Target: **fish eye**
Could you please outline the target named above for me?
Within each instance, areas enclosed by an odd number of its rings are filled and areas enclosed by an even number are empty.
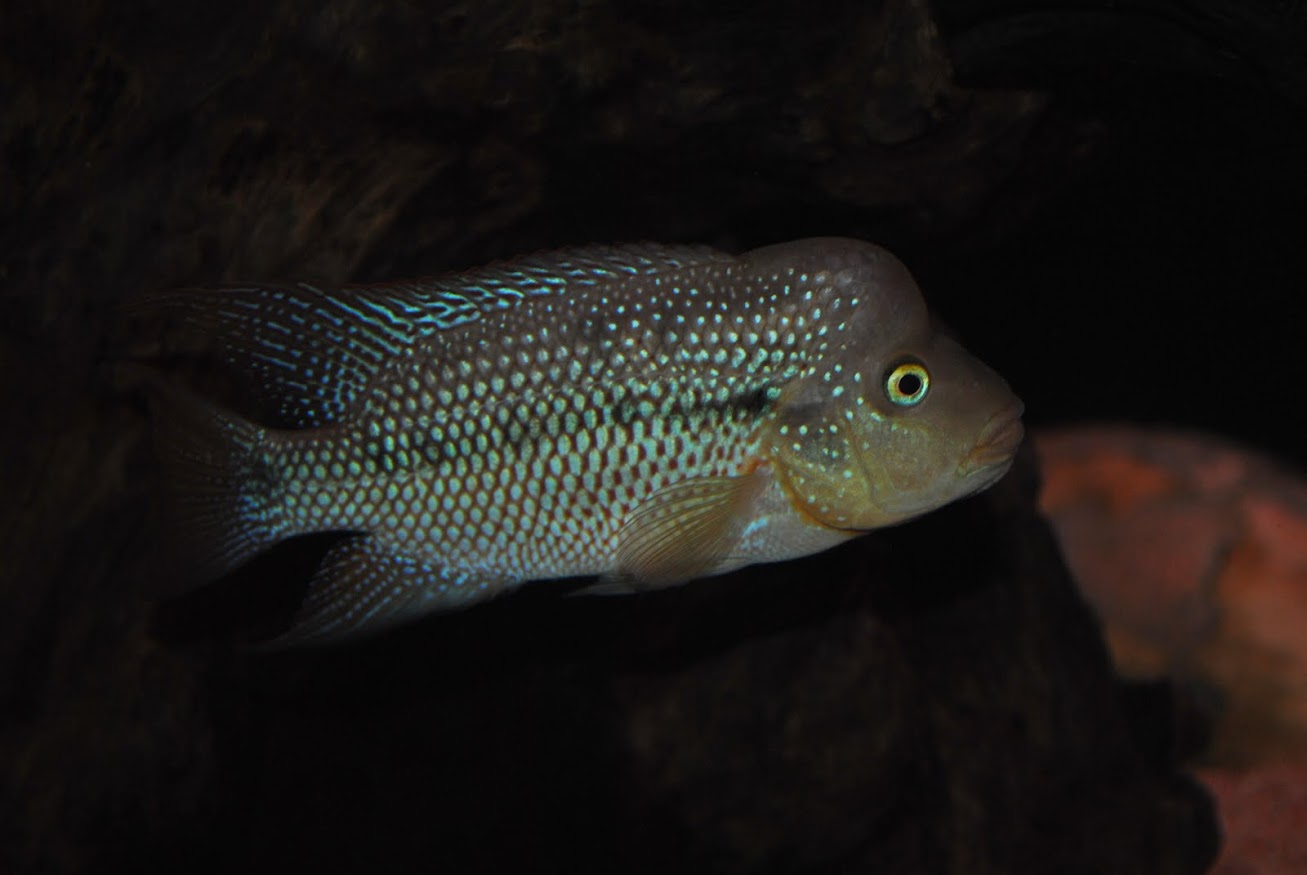
[[[930,382],[929,373],[923,365],[914,361],[899,363],[886,372],[884,383],[885,392],[889,401],[898,406],[909,407],[919,404],[925,397],[928,391]]]

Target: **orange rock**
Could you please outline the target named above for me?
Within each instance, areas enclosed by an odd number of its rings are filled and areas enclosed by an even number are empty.
[[[1125,427],[1097,427],[1042,433],[1035,437],[1045,484],[1040,503],[1056,528],[1066,559],[1084,594],[1098,612],[1119,671],[1130,678],[1170,678],[1197,703],[1210,704],[1214,736],[1197,776],[1216,798],[1226,836],[1212,875],[1285,875],[1307,872],[1307,482],[1264,458],[1212,438]]]
[[[1284,765],[1247,772],[1212,769],[1203,770],[1199,776],[1217,798],[1224,823],[1225,841],[1219,858],[1211,871],[1212,875],[1298,875],[1307,871],[1307,763],[1295,765]]]
[[[1045,482],[1040,502],[1056,528],[1065,556],[1085,595],[1103,619],[1106,636],[1121,674],[1136,678],[1172,677],[1219,706],[1210,760],[1233,765],[1307,758],[1307,483],[1267,459],[1208,437],[1125,427],[1091,427],[1043,433],[1035,436]]]

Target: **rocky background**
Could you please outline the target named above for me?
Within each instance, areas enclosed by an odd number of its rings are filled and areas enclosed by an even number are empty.
[[[1307,23],[1296,3],[1151,0],[1122,9],[988,0],[761,2],[194,3],[7,4],[0,12],[0,392],[0,872],[449,870],[1201,873],[1214,858],[1219,833],[1207,795],[1183,771],[1206,731],[1162,684],[1122,686],[1040,515],[1032,456],[989,495],[827,554],[636,599],[562,599],[551,585],[350,647],[260,656],[238,646],[242,635],[285,616],[322,545],[295,545],[186,600],[157,603],[162,535],[148,523],[153,476],[142,405],[115,366],[126,344],[117,305],[142,290],[237,279],[381,280],[434,272],[556,244],[613,240],[699,241],[736,249],[802,236],[833,233],[882,241],[914,268],[937,312],[1024,395],[1034,425],[1110,416],[1211,427],[1303,462],[1307,452],[1289,413],[1307,355],[1296,316],[1307,185]]]
[[[1142,685],[1164,683],[1182,712],[1208,733],[1194,773],[1217,798],[1225,841],[1213,875],[1271,875],[1307,870],[1307,601],[1307,478],[1246,447],[1207,434],[1121,426],[1081,426],[1041,431],[1035,437],[1043,478],[1041,506],[1053,525],[1077,584],[1100,618],[1119,674]]]

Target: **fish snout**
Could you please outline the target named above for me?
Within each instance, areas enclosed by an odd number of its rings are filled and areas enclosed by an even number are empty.
[[[1023,440],[1025,432],[1021,417],[1024,411],[1023,402],[1017,401],[992,416],[982,429],[974,446],[959,467],[963,473],[968,473],[1010,461]]]

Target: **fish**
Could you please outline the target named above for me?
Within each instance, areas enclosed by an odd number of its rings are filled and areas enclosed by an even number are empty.
[[[410,282],[321,288],[310,284],[242,285],[159,293],[140,304],[186,337],[201,339],[249,399],[270,413],[259,422],[173,377],[150,380],[153,428],[173,515],[192,554],[195,585],[212,581],[289,537],[311,533],[340,533],[314,573],[297,615],[277,645],[328,642],[379,631],[429,613],[471,606],[534,580],[596,577],[590,591],[636,593],[822,551],[871,530],[903,522],[990,487],[1007,472],[1023,436],[1023,405],[1002,378],[934,324],[917,283],[899,259],[875,244],[843,238],[812,238],[758,248],[736,256],[703,246],[642,244],[573,247]]]

